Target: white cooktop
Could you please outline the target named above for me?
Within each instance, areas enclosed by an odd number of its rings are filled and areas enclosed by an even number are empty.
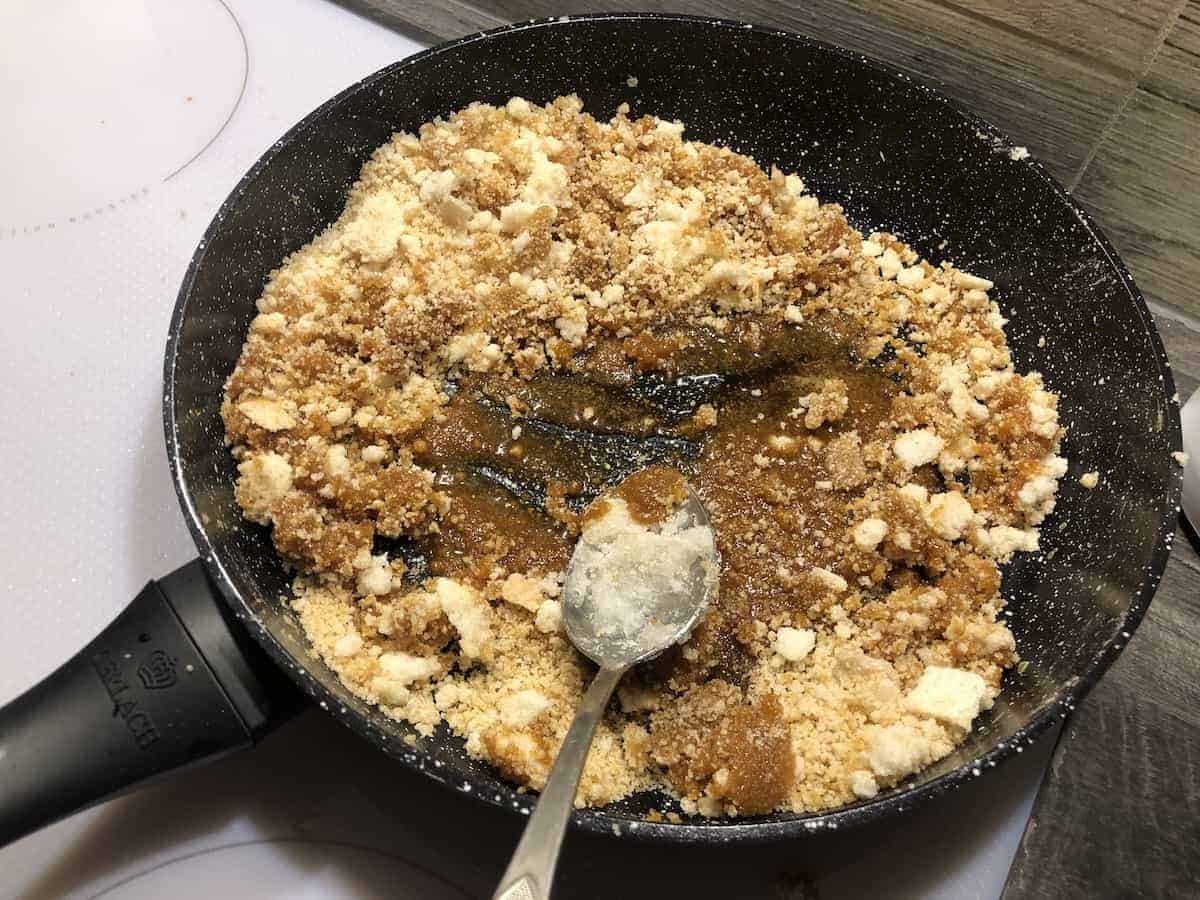
[[[320,0],[111,0],[10,1],[0,15],[0,106],[6,123],[0,149],[0,296],[6,316],[0,335],[0,470],[6,474],[0,529],[0,703],[13,698],[64,661],[106,624],[149,578],[165,574],[194,555],[169,481],[160,421],[161,356],[174,297],[192,250],[221,200],[264,149],[305,113],[361,76],[417,51],[422,45]],[[320,714],[310,711],[272,736],[260,747],[74,817],[0,851],[0,897],[48,898],[373,897],[486,897],[521,824],[408,773]],[[570,839],[561,886],[571,896],[660,894],[664,889],[701,896],[807,896],[799,875],[817,866],[820,897],[996,897],[999,893],[1052,745],[1047,740],[949,798],[883,827],[844,835],[838,847],[794,846],[687,854],[593,839]]]

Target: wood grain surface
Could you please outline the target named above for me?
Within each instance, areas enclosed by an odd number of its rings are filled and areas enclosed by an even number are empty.
[[[871,0],[762,0],[677,3],[519,0],[346,0],[346,4],[389,25],[440,40],[526,18],[607,10],[656,10],[727,17],[798,31],[891,62],[992,121],[1029,149],[1090,209],[1119,251],[1152,304],[1184,398],[1200,381],[1200,234],[1200,0],[912,0],[903,4]],[[1005,899],[1200,895],[1200,557],[1181,533],[1149,613],[1128,649],[1065,727],[1003,894]]]
[[[1200,314],[1200,0],[1191,0],[1178,17],[1158,53],[1095,150],[1093,158],[1077,180],[1075,194],[1102,224],[1148,298],[1192,315]]]

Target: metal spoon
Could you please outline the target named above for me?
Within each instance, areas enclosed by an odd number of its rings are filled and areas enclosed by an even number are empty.
[[[605,577],[605,557],[581,538],[568,567],[562,602],[564,625],[573,645],[601,667],[584,696],[537,803],[493,900],[548,900],[557,861],[579,781],[595,729],[618,682],[630,668],[687,639],[709,603],[715,589],[718,559],[707,512],[695,491],[687,485],[687,496],[677,514],[682,527],[701,527],[708,534],[705,548],[694,556],[686,572],[664,571],[661,559],[644,561],[632,573],[623,571],[625,585],[633,584],[639,597],[653,587],[641,626],[628,629],[603,627],[612,623],[596,613],[596,598],[591,589],[596,581]]]

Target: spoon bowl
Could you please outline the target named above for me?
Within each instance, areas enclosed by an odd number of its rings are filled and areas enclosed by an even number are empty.
[[[585,655],[603,668],[627,668],[647,660],[688,638],[716,594],[719,561],[710,520],[701,498],[690,485],[685,485],[686,497],[671,517],[659,529],[634,527],[632,538],[625,541],[593,541],[587,529],[576,546],[566,573],[562,603],[564,625],[571,642]]]
[[[562,601],[564,626],[573,645],[600,666],[581,702],[520,841],[493,900],[547,900],[576,790],[596,727],[617,684],[628,669],[687,639],[714,597],[720,568],[711,522],[699,495],[685,482],[683,500],[659,522],[641,525],[630,516],[626,502],[610,499],[594,519],[585,514],[582,532],[568,567]]]

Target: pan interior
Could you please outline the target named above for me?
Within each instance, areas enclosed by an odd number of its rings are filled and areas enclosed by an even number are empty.
[[[1178,409],[1162,349],[1141,299],[1107,243],[1048,176],[987,125],[955,110],[939,95],[851,54],[791,36],[727,23],[670,17],[616,16],[518,26],[436,49],[372,75],[314,112],[268,152],[234,191],[210,227],[181,289],[167,362],[167,445],[196,540],[226,595],[271,653],[334,714],[393,755],[485,800],[524,809],[531,804],[487,767],[470,759],[447,733],[425,739],[355,699],[309,649],[297,620],[281,601],[290,585],[265,529],[244,521],[231,493],[235,469],[224,444],[219,408],[224,380],[232,370],[268,272],[336,218],[364,160],[396,130],[409,130],[477,100],[500,104],[515,94],[543,103],[563,93],[578,93],[587,112],[605,119],[620,105],[687,123],[686,137],[729,146],[768,166],[798,172],[820,200],[840,202],[855,227],[890,229],[935,263],[944,258],[993,280],[1018,371],[1039,370],[1061,398],[1060,419],[1069,428],[1061,451],[1072,462],[1055,511],[1042,528],[1042,553],[1021,558],[1007,568],[1003,588],[1025,670],[1009,673],[1002,696],[955,753],[874,801],[816,816],[776,815],[689,827],[641,823],[650,808],[673,808],[662,794],[638,796],[600,811],[576,813],[578,822],[597,829],[631,826],[653,836],[689,840],[770,837],[868,819],[958,783],[1027,741],[1089,687],[1135,626],[1161,573],[1174,520],[1180,475],[1169,453],[1179,448]],[[1076,476],[1096,469],[1102,486],[1085,491]]]

